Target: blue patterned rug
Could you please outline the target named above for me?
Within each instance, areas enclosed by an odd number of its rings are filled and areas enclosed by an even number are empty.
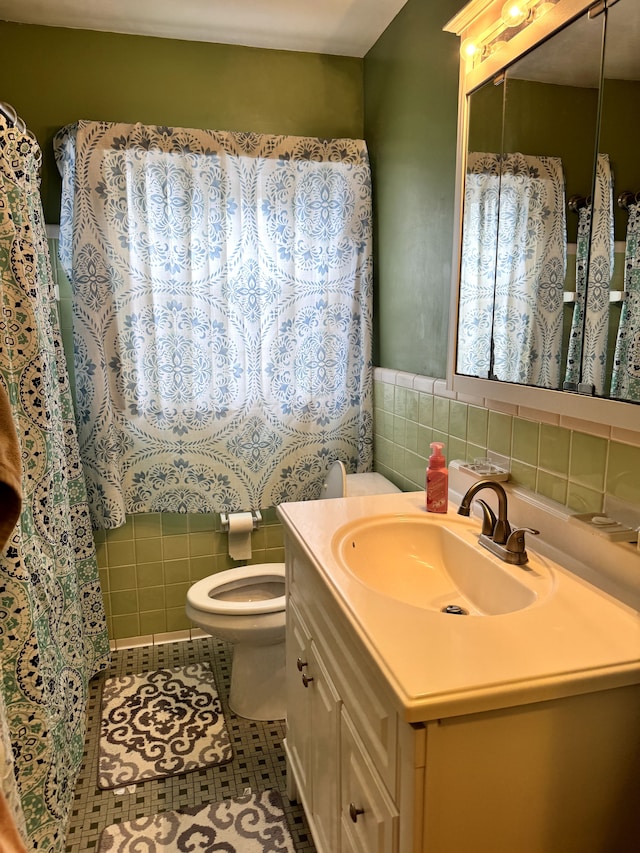
[[[150,779],[165,777],[232,761],[232,749],[212,671],[208,664],[193,663],[172,669],[162,669],[147,673],[110,678],[105,681],[102,697],[102,714],[98,770],[98,788],[105,789],[123,787]]]
[[[295,853],[295,849],[286,821],[280,796],[277,791],[270,790],[245,796],[232,800],[163,813],[110,826],[103,831],[97,853],[130,853],[135,850],[146,851],[164,851],[168,853],[213,853],[220,850],[229,853]]]

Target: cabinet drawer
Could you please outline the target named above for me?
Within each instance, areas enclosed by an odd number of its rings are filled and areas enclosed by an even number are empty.
[[[366,755],[364,749],[348,713],[343,709],[341,719],[341,831],[343,849],[355,853],[398,853],[399,812]]]
[[[321,650],[323,659],[338,692],[376,769],[391,793],[395,795],[397,783],[397,713],[392,692],[364,648],[361,641],[325,585],[293,540],[287,540],[287,566],[289,595],[299,609],[314,639]]]

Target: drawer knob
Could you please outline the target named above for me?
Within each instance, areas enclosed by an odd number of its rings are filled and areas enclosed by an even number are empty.
[[[358,809],[352,801],[349,805],[349,813],[351,820],[355,823],[357,822],[358,816],[364,813],[364,809]]]
[[[310,677],[303,673],[302,678],[302,682],[305,688],[307,688],[310,682],[311,682],[315,679],[312,677]]]
[[[303,661],[302,658],[298,657],[297,660],[296,664],[298,671],[302,672],[302,669],[308,665],[308,661]]]

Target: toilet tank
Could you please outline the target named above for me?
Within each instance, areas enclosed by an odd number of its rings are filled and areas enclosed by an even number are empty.
[[[368,473],[347,475],[345,467],[341,460],[336,460],[331,466],[323,483],[321,495],[321,499],[393,493],[402,491],[380,473]]]

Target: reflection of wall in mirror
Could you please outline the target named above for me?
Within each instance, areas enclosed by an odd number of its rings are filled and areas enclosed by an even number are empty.
[[[586,196],[592,193],[598,104],[598,90],[589,88],[541,83],[516,79],[508,79],[507,102],[505,112],[504,144],[507,151],[517,151],[538,156],[544,155],[558,157],[562,160],[566,183],[566,199],[575,194]],[[575,216],[568,216],[567,221],[569,243],[575,241],[577,221]]]
[[[600,137],[600,150],[609,154],[614,178],[614,194],[616,199],[621,192],[627,190],[640,193],[640,82],[636,81],[605,79],[603,86]],[[615,210],[615,241],[625,241],[627,216],[625,211],[616,205]]]
[[[504,87],[494,85],[492,80],[474,92],[469,99],[468,130],[468,151],[501,153],[502,149],[502,117]]]

